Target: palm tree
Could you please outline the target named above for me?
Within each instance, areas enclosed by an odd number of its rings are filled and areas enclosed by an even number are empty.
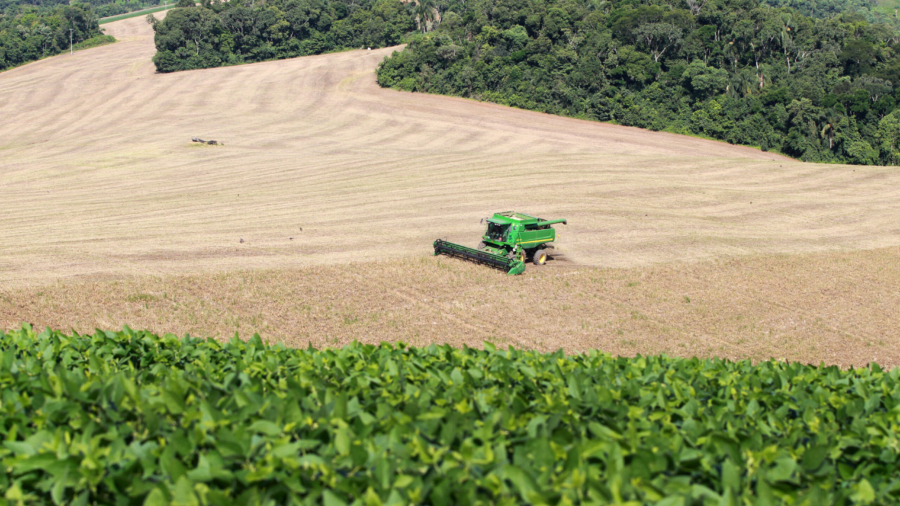
[[[827,136],[829,143],[829,149],[833,149],[835,136],[839,133],[836,131],[842,126],[841,123],[843,119],[842,115],[832,109],[830,109],[825,112],[823,119],[824,126],[820,134],[820,136],[824,138]]]
[[[417,0],[416,2],[415,13],[417,22],[423,33],[427,33],[428,22],[436,20],[436,4],[435,0]]]

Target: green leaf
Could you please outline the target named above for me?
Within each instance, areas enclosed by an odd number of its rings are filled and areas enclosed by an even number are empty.
[[[199,506],[199,502],[194,492],[193,483],[188,478],[183,476],[178,481],[175,486],[173,497],[172,506]]]
[[[401,475],[395,480],[394,484],[394,488],[401,489],[405,488],[410,485],[414,482],[414,478],[410,476],[406,475]]]
[[[38,452],[32,445],[25,442],[5,441],[4,446],[13,452],[18,455],[25,455],[29,456],[34,455]]]
[[[299,465],[303,466],[303,467],[315,465],[319,465],[324,464],[324,460],[317,455],[308,455],[310,454],[301,456],[297,461]]]
[[[353,443],[350,448],[350,452],[351,460],[354,466],[360,467],[364,466],[368,461],[369,457],[369,453],[363,445],[359,443]]]
[[[383,503],[378,495],[370,485],[367,489],[364,496],[364,500],[365,506],[383,506]]]
[[[85,491],[78,495],[74,501],[72,502],[70,506],[88,506],[89,495],[89,491],[85,490]]]
[[[168,506],[169,504],[165,496],[162,491],[158,488],[154,488],[147,496],[142,506]]]
[[[857,485],[854,492],[851,497],[856,502],[862,504],[870,504],[874,502],[876,498],[876,494],[875,491],[867,479],[863,478]]]
[[[570,374],[566,376],[567,391],[568,395],[573,398],[578,400],[582,400],[581,393],[581,383],[578,377],[574,374]]]
[[[69,472],[68,468],[65,468],[61,476],[57,477],[51,490],[51,498],[55,504],[60,505],[64,503],[65,497],[65,490],[67,486]]]
[[[536,484],[531,476],[519,467],[514,465],[508,465],[504,467],[504,475],[515,487],[521,496],[526,501],[533,502],[535,498],[539,496]]]
[[[168,389],[163,389],[161,395],[169,412],[175,415],[179,415],[183,413],[185,409],[184,398],[175,391]]]
[[[790,480],[793,473],[797,466],[796,462],[792,458],[784,456],[786,457],[779,457],[775,462],[775,466],[768,471],[768,478],[773,481],[786,481]]]
[[[298,442],[294,442],[296,443],[285,444],[277,447],[272,450],[272,455],[277,458],[283,458],[291,456],[298,455],[302,447],[302,443]]]
[[[253,432],[261,433],[272,437],[280,435],[282,431],[281,427],[270,421],[266,420],[257,420],[252,423],[248,429]]]
[[[739,468],[733,463],[731,459],[724,460],[722,467],[722,488],[737,492],[741,490],[741,481]]]
[[[671,496],[660,500],[654,504],[657,506],[685,506],[685,498],[680,496]]]
[[[699,450],[692,448],[686,447],[680,452],[679,459],[680,462],[689,462],[701,459],[703,457],[703,453]]]
[[[622,436],[617,432],[599,423],[595,422],[590,422],[588,426],[589,429],[593,434],[599,438],[609,440],[617,440],[622,439]]]
[[[24,501],[25,495],[21,489],[18,483],[14,483],[10,488],[8,488],[4,495],[5,499],[12,501]]]
[[[56,454],[46,453],[36,455],[32,456],[22,461],[15,463],[12,467],[15,475],[22,474],[34,471],[35,470],[44,469],[57,462]]]
[[[406,506],[408,502],[404,500],[400,493],[396,490],[391,490],[386,503],[385,502],[385,506]]]
[[[336,432],[334,442],[335,447],[341,455],[345,455],[349,453],[350,449],[350,439],[348,431],[345,429],[338,429]]]
[[[200,482],[206,482],[211,481],[213,477],[208,460],[205,455],[200,455],[197,467],[186,474],[187,478],[193,481]]]
[[[325,490],[323,494],[324,506],[347,506],[347,503],[341,498],[330,490]]]
[[[824,446],[813,446],[808,448],[804,453],[801,460],[801,464],[804,470],[809,471],[814,471],[818,469],[825,460],[828,454],[828,448]]]
[[[420,414],[417,418],[417,420],[425,421],[442,419],[446,416],[447,412],[446,410],[436,408],[426,413]]]

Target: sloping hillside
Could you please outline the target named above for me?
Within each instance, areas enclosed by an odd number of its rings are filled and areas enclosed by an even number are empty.
[[[763,358],[769,356],[855,365],[871,359],[898,364],[894,313],[900,286],[896,260],[900,238],[900,172],[892,168],[804,164],[746,147],[547,115],[458,99],[384,90],[375,85],[374,67],[390,50],[358,51],[249,65],[169,74],[153,73],[151,31],[142,18],[135,18],[106,25],[120,43],[33,63],[0,75],[0,183],[4,210],[0,215],[0,327],[15,326],[24,321],[82,330],[123,325],[227,337],[256,331],[291,344],[331,345],[354,339],[478,344],[485,339],[544,349],[600,349],[626,354],[653,352]],[[570,222],[560,229],[560,256],[543,270],[532,267],[518,279],[462,262],[430,258],[431,242],[438,237],[475,245],[481,232],[480,217],[510,208]],[[193,144],[192,136],[224,142],[224,147]]]
[[[0,280],[19,283],[93,274],[168,272],[304,265],[423,255],[438,235],[473,243],[480,231],[477,219],[495,210],[518,209],[544,216],[570,218],[561,243],[570,260],[587,265],[620,266],[758,252],[790,252],[897,244],[898,172],[887,169],[800,164],[766,153],[716,142],[562,118],[457,99],[383,90],[374,83],[373,68],[391,50],[350,52],[243,66],[162,75],[153,73],[151,29],[141,17],[108,24],[108,33],[123,41],[112,46],[52,58],[0,75],[0,145],[6,211],[0,219],[5,235]],[[224,141],[225,147],[202,146],[190,141],[193,136]]]

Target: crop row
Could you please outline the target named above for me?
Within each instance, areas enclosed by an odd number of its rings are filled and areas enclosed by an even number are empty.
[[[7,504],[223,505],[242,504],[398,505],[403,504],[657,504],[663,506],[699,504],[895,504],[900,496],[898,370],[882,371],[877,365],[848,371],[772,361],[760,363],[654,357],[618,358],[596,352],[572,356],[515,350],[426,347],[353,345],[338,349],[302,350],[264,344],[259,337],[225,343],[130,330],[73,336],[49,330],[39,334],[28,328],[0,334],[0,487]]]

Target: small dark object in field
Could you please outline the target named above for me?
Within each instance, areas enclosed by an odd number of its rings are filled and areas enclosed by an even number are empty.
[[[293,237],[289,237],[289,240],[293,240],[294,238]]]
[[[240,243],[244,243],[244,240],[241,238],[239,241]]]
[[[197,137],[192,137],[192,141],[194,142],[205,143],[206,141]]]
[[[216,145],[219,143],[215,140],[211,140],[206,143],[209,145]]]

